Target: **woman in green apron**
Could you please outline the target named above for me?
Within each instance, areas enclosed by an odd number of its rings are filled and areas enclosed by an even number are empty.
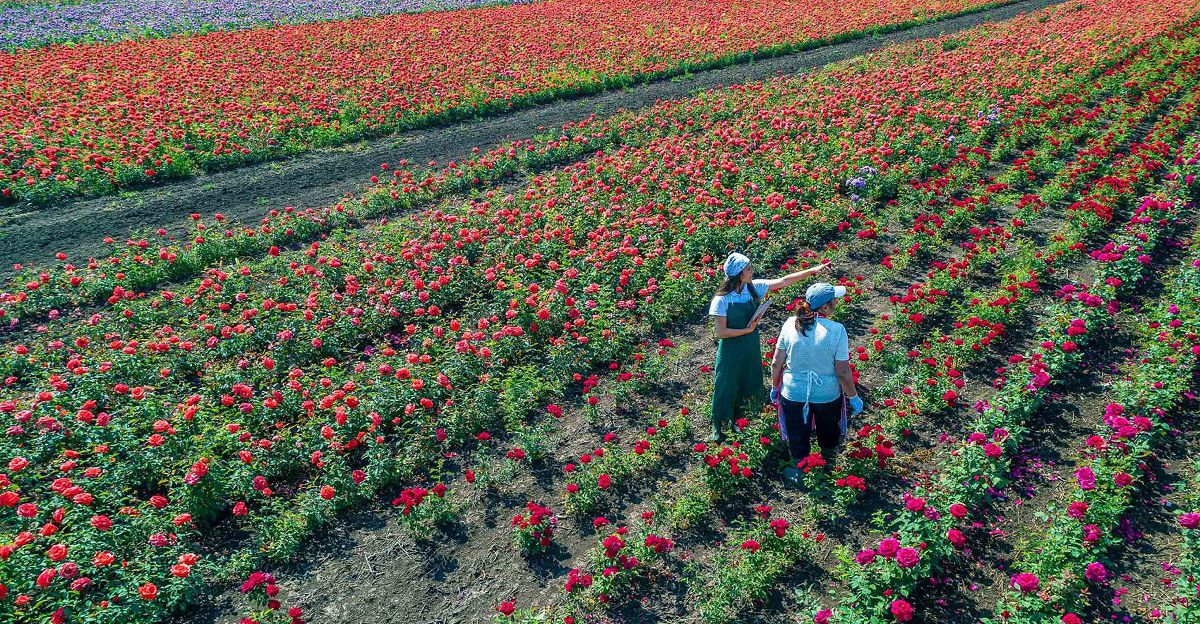
[[[759,320],[753,318],[758,308],[767,294],[824,271],[829,267],[827,263],[775,279],[754,279],[751,261],[747,256],[736,252],[730,254],[725,261],[723,267],[726,278],[710,303],[709,313],[714,319],[714,331],[719,342],[716,356],[714,386],[711,410],[712,430],[709,440],[716,442],[722,440],[724,424],[736,421],[738,410],[748,401],[755,407],[764,399],[764,369],[762,347],[757,327]]]

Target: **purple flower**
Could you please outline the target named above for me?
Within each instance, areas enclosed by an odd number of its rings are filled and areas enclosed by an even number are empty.
[[[1088,581],[1096,583],[1102,583],[1108,578],[1108,574],[1104,565],[1099,562],[1092,562],[1087,565],[1085,569],[1085,577]]]
[[[432,10],[451,10],[497,4],[523,3],[531,0],[183,0],[96,0],[79,3],[34,3],[0,9],[0,47],[11,49],[37,47],[54,43],[110,41],[165,36],[182,33],[201,33],[216,30],[237,30],[282,24],[296,24]]]
[[[1178,522],[1183,528],[1194,530],[1200,527],[1200,513],[1194,512],[1183,513],[1179,518]]]

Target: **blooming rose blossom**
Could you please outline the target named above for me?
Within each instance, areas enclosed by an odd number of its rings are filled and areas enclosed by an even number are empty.
[[[914,611],[910,603],[902,599],[895,599],[890,605],[889,610],[897,622],[907,622],[911,621],[914,615]]]
[[[1031,573],[1019,573],[1012,576],[1010,586],[1024,593],[1029,593],[1037,591],[1040,580],[1037,576]]]
[[[877,549],[876,548],[878,554],[886,558],[894,558],[899,548],[899,541],[893,538],[884,538],[880,543]]]
[[[896,560],[898,567],[907,569],[915,567],[920,561],[920,556],[916,548],[906,547],[898,550],[896,554]]]

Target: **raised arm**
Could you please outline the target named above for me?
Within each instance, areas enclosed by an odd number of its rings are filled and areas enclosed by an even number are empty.
[[[768,280],[768,290],[772,292],[789,286],[803,279],[827,271],[830,265],[828,262],[820,265],[789,274],[777,279]]]

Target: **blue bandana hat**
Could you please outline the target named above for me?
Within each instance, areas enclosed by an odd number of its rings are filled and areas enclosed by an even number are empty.
[[[806,291],[805,298],[811,310],[815,310],[825,305],[834,299],[843,297],[846,293],[846,287],[842,286],[834,286],[828,283],[823,282],[819,282],[811,285]]]
[[[744,269],[750,265],[751,261],[748,257],[740,253],[732,252],[726,259],[723,266],[724,271],[727,277],[733,277],[739,275]]]

